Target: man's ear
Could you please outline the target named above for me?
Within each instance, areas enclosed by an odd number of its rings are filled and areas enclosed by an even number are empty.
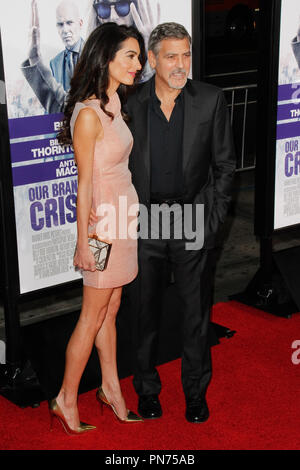
[[[156,65],[156,57],[153,51],[151,50],[149,50],[148,53],[148,60],[150,65],[152,69],[155,69]]]

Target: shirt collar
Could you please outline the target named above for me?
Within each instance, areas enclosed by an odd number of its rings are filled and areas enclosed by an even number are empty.
[[[150,94],[151,98],[154,102],[155,103],[160,105],[161,103],[161,102],[157,96],[155,89],[155,80],[152,80],[151,85]],[[183,96],[183,88],[177,97],[175,98],[175,102],[177,103],[182,102]]]
[[[75,52],[79,54],[80,52],[81,42],[81,38],[79,38],[79,39],[75,44],[74,46],[70,48],[66,48],[65,50],[65,54],[67,54],[69,50],[70,51]]]

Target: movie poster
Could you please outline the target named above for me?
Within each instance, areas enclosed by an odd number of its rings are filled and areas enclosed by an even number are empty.
[[[279,229],[300,223],[300,4],[299,0],[282,0],[281,11],[280,47],[279,56],[277,130],[276,155],[275,190],[274,228]]]
[[[97,25],[107,21],[114,21],[119,24],[136,25],[143,35],[147,44],[150,32],[159,23],[167,21],[180,22],[191,34],[192,12],[192,0],[181,0],[121,0],[112,2],[108,0],[12,0],[0,3],[0,16],[7,105],[8,112],[16,221],[21,294],[79,279],[82,275],[73,268],[73,257],[76,240],[76,213],[77,173],[72,146],[62,148],[55,139],[63,117],[62,112],[72,74],[86,38]],[[142,78],[143,82],[152,76],[152,71],[147,63]]]

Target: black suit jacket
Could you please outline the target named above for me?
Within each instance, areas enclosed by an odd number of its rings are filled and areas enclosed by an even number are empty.
[[[204,204],[204,248],[210,248],[214,246],[215,237],[220,225],[224,220],[230,200],[231,189],[235,168],[235,155],[230,122],[226,103],[222,90],[206,83],[189,80],[182,92],[184,96],[183,164],[183,171],[185,190],[184,199],[186,203]],[[139,86],[136,92],[128,98],[127,109],[130,120],[128,124],[133,135],[134,141],[133,147],[129,160],[129,165],[132,175],[132,180],[138,194],[140,203],[149,206],[150,202],[150,175],[149,108],[151,84],[154,77],[147,82]]]

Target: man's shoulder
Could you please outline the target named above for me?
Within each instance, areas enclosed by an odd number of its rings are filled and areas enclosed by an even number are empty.
[[[207,94],[208,97],[214,97],[218,96],[223,93],[222,89],[214,85],[201,81],[194,80],[192,79],[188,79],[187,85],[187,89],[190,93],[194,93],[196,95],[200,95]]]
[[[137,99],[142,99],[150,95],[151,81],[151,77],[148,81],[138,84],[137,87],[132,90],[129,95],[127,100],[128,104],[131,104],[132,102],[136,102]]]
[[[65,50],[62,51],[55,56],[55,57],[50,60],[50,64],[53,66],[54,65],[56,65],[62,62],[64,58],[64,56]]]
[[[185,89],[193,98],[201,100],[205,99],[209,101],[217,100],[220,94],[223,94],[222,89],[214,85],[201,81],[194,80],[192,79],[188,79]],[[152,78],[145,82],[140,84],[132,91],[128,97],[127,102],[128,107],[130,107],[138,101],[142,102],[150,96],[151,90],[151,81],[154,79]]]

